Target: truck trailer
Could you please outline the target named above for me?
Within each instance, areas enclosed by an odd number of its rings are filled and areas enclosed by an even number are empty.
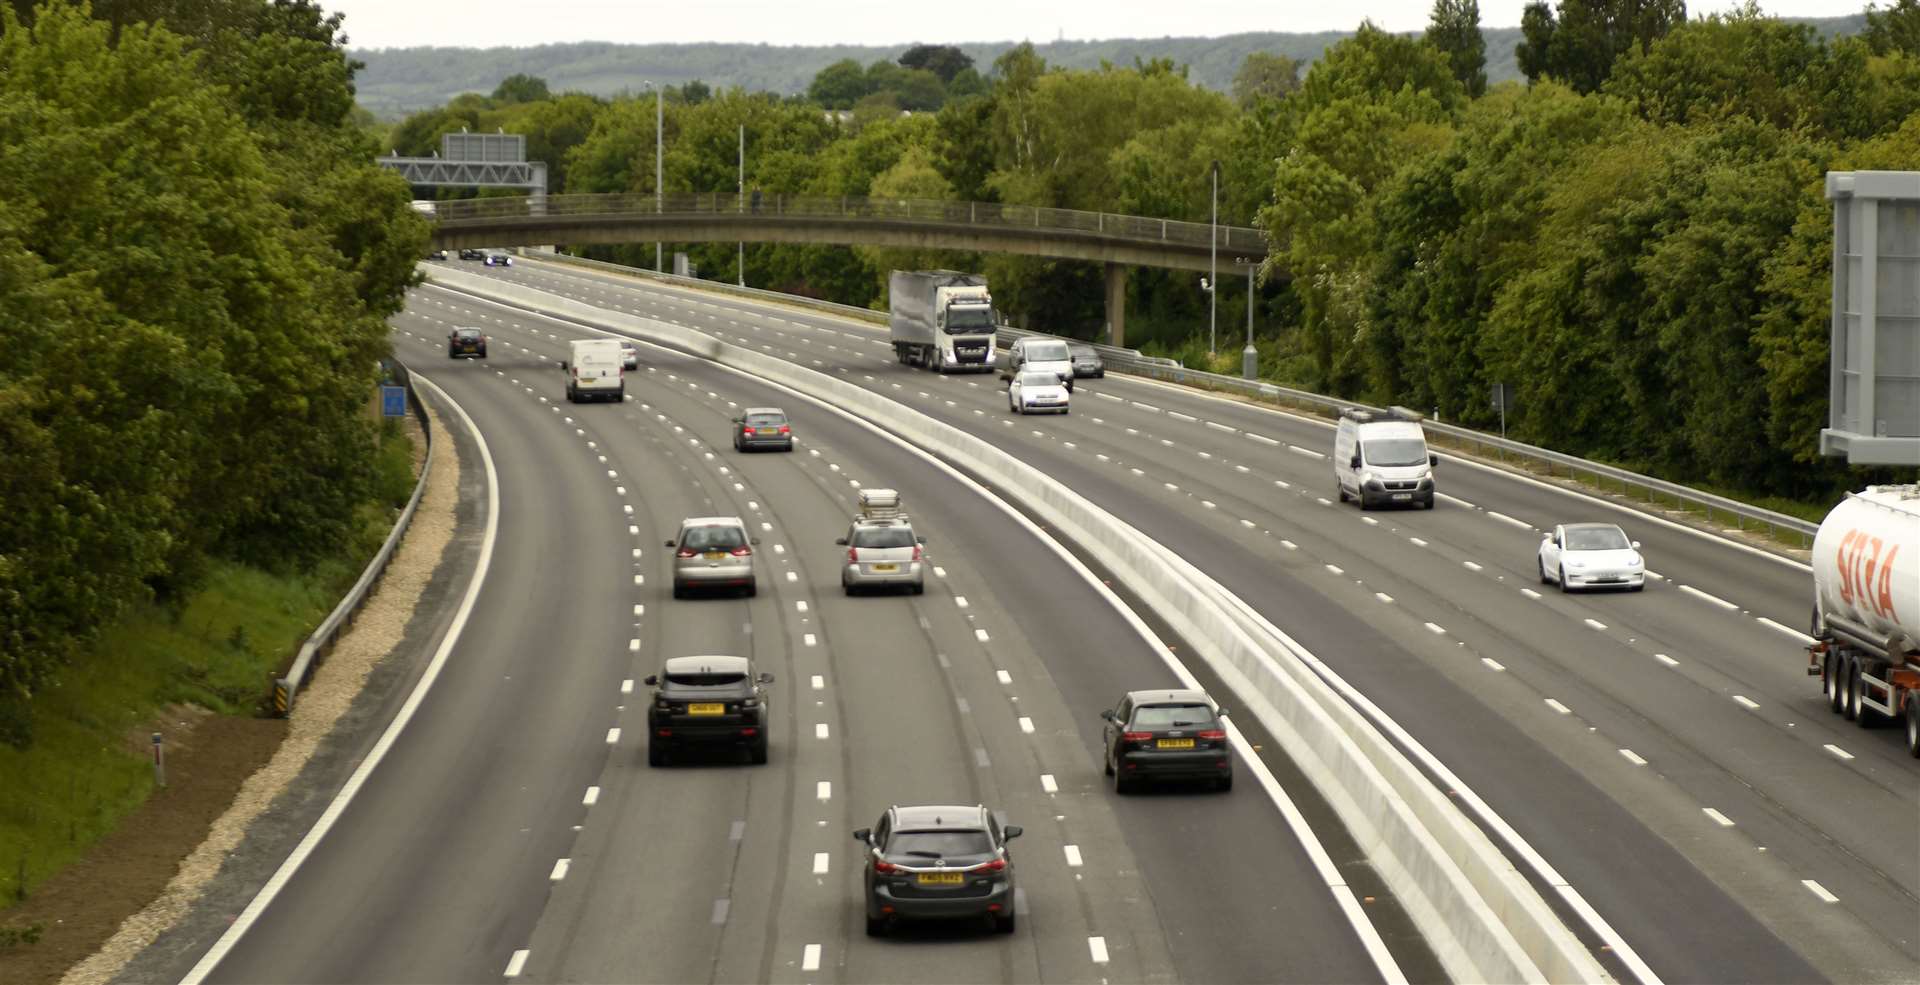
[[[889,336],[900,364],[924,366],[943,373],[952,370],[993,371],[996,322],[985,276],[951,271],[894,271],[889,278]]]
[[[1920,759],[1920,485],[1875,486],[1849,495],[1829,513],[1816,532],[1812,553],[1814,594],[1808,674],[1822,678],[1823,692],[1831,710],[1866,727],[1904,717],[1907,751]]]

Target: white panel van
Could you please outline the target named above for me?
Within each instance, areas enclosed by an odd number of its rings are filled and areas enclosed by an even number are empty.
[[[1343,410],[1336,433],[1333,459],[1340,502],[1357,499],[1363,511],[1377,505],[1404,505],[1432,509],[1436,490],[1433,473],[1438,457],[1430,453],[1419,421],[1352,408]]]
[[[566,395],[569,402],[596,400],[622,401],[624,397],[624,356],[619,341],[614,339],[578,339],[570,341],[569,359],[560,364],[568,373]]]

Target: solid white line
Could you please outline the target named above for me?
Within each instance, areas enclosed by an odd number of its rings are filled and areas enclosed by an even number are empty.
[[[1733,700],[1750,710],[1758,709],[1758,703],[1742,695],[1733,695]]]
[[[1597,631],[1604,631],[1608,628],[1607,625],[1591,618],[1585,618],[1583,621],[1588,627]]]
[[[1675,659],[1663,653],[1654,653],[1655,659],[1659,660],[1664,664],[1670,667],[1677,666],[1679,662]]]
[[[1531,531],[1534,528],[1529,524],[1500,512],[1489,510],[1486,515],[1514,526]]]
[[[1109,956],[1104,936],[1091,936],[1087,939],[1092,960],[1095,964],[1105,964],[1109,962]]]
[[[1759,622],[1799,641],[1808,644],[1815,642],[1813,638],[1804,633],[1765,617],[1758,617]]]
[[[984,629],[976,629],[974,635],[979,642],[989,642],[990,638],[986,630]]]
[[[813,857],[813,874],[820,875],[824,875],[829,872],[830,860],[830,854],[826,852],[816,852]]]
[[[1484,665],[1497,672],[1504,671],[1506,668],[1497,661],[1484,656],[1481,660]]]
[[[806,944],[803,952],[802,971],[819,971],[821,960],[821,944]]]
[[[1838,898],[1815,880],[1802,880],[1802,884],[1823,901],[1827,903],[1838,903]]]
[[[1727,610],[1737,610],[1740,606],[1726,600],[1688,585],[1683,584],[1678,586],[1681,591],[1689,594]]]
[[[199,985],[256,922],[340,817],[414,716],[458,642],[489,571],[498,530],[499,516],[498,474],[488,444],[469,415],[445,391],[420,374],[415,379],[447,403],[466,425],[480,452],[487,479],[487,517],[474,575],[446,632],[422,676],[384,732],[308,832],[219,939],[182,979],[182,985]],[[515,954],[515,961],[524,964],[526,950]],[[513,975],[518,973],[517,965],[510,965]]]
[[[1647,761],[1631,750],[1625,748],[1617,750],[1619,754],[1635,765],[1645,765]]]
[[[815,737],[822,740],[827,739],[831,736],[828,723],[817,723],[815,727]]]
[[[1828,743],[1823,746],[1826,750],[1843,760],[1851,760],[1855,758],[1853,755],[1847,752],[1836,745]]]
[[[1034,726],[1031,717],[1020,717],[1018,720],[1019,727],[1023,733],[1030,734],[1034,732]]]
[[[600,792],[600,786],[590,786],[587,789],[583,798],[583,806],[594,806],[597,802]]]
[[[504,978],[514,978],[519,976],[523,970],[530,953],[528,949],[519,949],[514,952],[504,972]]]
[[[1571,709],[1556,699],[1552,698],[1546,698],[1545,703],[1559,714],[1566,715],[1571,713]]]
[[[1056,781],[1052,774],[1041,774],[1040,779],[1043,791],[1050,794],[1056,793],[1058,789]]]
[[[827,801],[831,799],[831,781],[818,781],[816,784],[816,798],[821,801]]]
[[[562,881],[566,876],[570,866],[570,860],[566,858],[562,858],[557,860],[550,873],[549,877],[551,882],[555,882]]]
[[[1083,865],[1083,859],[1080,850],[1077,845],[1068,844],[1064,846],[1064,853],[1067,864],[1071,867],[1079,867]]]
[[[621,729],[618,727],[614,727],[607,730],[605,741],[607,745],[611,745],[615,744],[619,741],[621,734]]]
[[[1723,827],[1731,827],[1736,826],[1734,822],[1716,809],[1709,807],[1702,809],[1705,814],[1716,823]]]
[[[1446,630],[1442,627],[1432,622],[1426,622],[1424,625],[1429,631],[1437,635],[1445,634]]]

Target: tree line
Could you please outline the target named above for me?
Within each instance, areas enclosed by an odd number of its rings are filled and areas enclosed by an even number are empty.
[[[0,341],[0,672],[0,741],[28,743],[26,703],[96,630],[142,600],[179,600],[218,557],[284,571],[339,552],[371,490],[377,430],[367,411],[381,358],[391,353],[386,320],[400,309],[428,231],[408,208],[405,182],[371,164],[376,147],[354,120],[352,65],[344,54],[339,18],[307,0],[112,0],[0,6]]]

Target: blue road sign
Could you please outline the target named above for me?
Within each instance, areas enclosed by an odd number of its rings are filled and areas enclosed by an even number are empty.
[[[382,397],[383,417],[404,417],[406,413],[406,392],[404,387],[398,386],[382,386]]]

